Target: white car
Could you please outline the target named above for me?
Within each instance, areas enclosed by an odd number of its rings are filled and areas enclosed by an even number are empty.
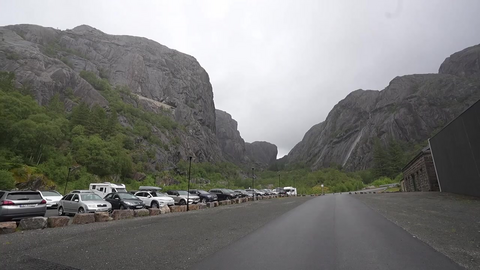
[[[61,200],[63,196],[58,192],[53,190],[49,190],[51,191],[39,191],[41,195],[46,202],[47,208],[59,207],[58,206],[58,204],[60,200]]]
[[[134,194],[134,195],[143,201],[147,207],[152,208],[158,208],[163,206],[166,205],[170,206],[175,204],[175,202],[173,198],[165,194],[161,193],[157,191],[139,191]]]

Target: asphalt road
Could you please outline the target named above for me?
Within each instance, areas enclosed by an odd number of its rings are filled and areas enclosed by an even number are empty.
[[[73,226],[5,235],[0,236],[0,269],[209,269],[403,269],[463,269],[451,260],[431,248],[359,201],[354,195],[338,194],[319,197],[284,198],[260,201],[196,211],[112,222]]]
[[[390,269],[394,270],[433,269],[437,270],[448,269],[464,269],[448,258],[435,250],[374,211],[358,200],[353,195],[343,194],[318,197],[307,202],[285,215],[281,216],[258,230],[195,265],[192,269],[336,269]]]

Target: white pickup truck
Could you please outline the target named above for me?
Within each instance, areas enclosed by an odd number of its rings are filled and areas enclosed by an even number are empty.
[[[169,205],[174,205],[175,203],[174,199],[167,195],[159,192],[157,191],[139,191],[134,194],[134,195],[143,201],[147,207],[152,208],[159,208],[166,205],[171,206]]]

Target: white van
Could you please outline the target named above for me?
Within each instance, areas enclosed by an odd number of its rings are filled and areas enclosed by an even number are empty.
[[[114,184],[109,182],[106,182],[102,183],[91,183],[89,186],[89,190],[103,198],[108,194],[114,192],[127,192],[126,187],[124,184]]]
[[[297,196],[297,189],[293,187],[284,187],[284,191],[285,190],[287,195],[290,196]]]

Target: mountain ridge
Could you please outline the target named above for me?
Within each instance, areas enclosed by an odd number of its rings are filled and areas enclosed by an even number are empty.
[[[356,90],[350,93],[335,105],[324,121],[311,127],[300,142],[290,151],[286,158],[287,164],[304,163],[314,170],[327,167],[339,165],[349,171],[355,171],[373,168],[373,147],[375,139],[379,139],[385,148],[391,140],[401,141],[408,144],[416,144],[421,143],[430,137],[434,131],[439,129],[452,120],[459,114],[480,98],[480,90],[479,75],[480,45],[476,45],[453,54],[444,61],[436,74],[417,74],[398,76],[391,80],[388,86],[382,90]]]

